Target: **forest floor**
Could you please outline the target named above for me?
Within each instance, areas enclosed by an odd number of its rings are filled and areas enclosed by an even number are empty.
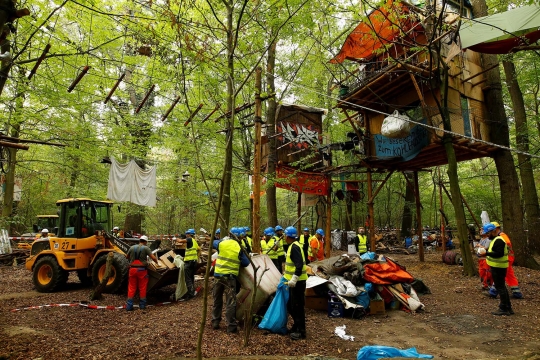
[[[433,293],[419,297],[426,307],[424,312],[412,314],[399,310],[387,310],[386,315],[368,316],[359,320],[343,318],[329,318],[325,312],[306,309],[307,340],[293,341],[286,336],[270,334],[258,329],[253,329],[249,347],[243,347],[243,333],[227,334],[222,323],[221,330],[212,330],[210,322],[212,297],[209,293],[207,319],[204,333],[202,355],[207,358],[294,359],[308,355],[312,358],[326,358],[355,359],[359,349],[366,345],[384,345],[404,349],[416,346],[418,352],[448,359],[540,359],[540,272],[518,267],[514,267],[525,299],[512,300],[515,315],[498,317],[490,314],[497,309],[498,300],[490,299],[480,289],[479,277],[468,278],[461,275],[461,267],[442,264],[440,252],[426,254],[425,262],[419,262],[417,255],[388,255],[401,264],[416,278],[421,278]],[[198,332],[203,302],[201,294],[192,300],[130,312],[122,310],[96,310],[79,307],[51,307],[13,312],[13,309],[56,303],[69,303],[88,299],[91,289],[81,287],[75,275],[71,275],[64,291],[50,294],[39,293],[34,290],[31,273],[20,265],[16,267],[0,267],[0,330],[3,345],[0,349],[0,359],[171,359],[195,357]],[[126,296],[105,294],[103,300],[92,302],[97,305],[123,306]],[[171,286],[148,295],[150,304],[166,301],[175,288]],[[355,336],[354,342],[343,340],[333,334],[336,326],[347,325],[346,333]]]

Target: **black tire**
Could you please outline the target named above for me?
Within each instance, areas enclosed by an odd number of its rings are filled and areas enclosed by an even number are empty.
[[[78,278],[82,285],[86,287],[89,287],[93,285],[92,277],[87,274],[87,269],[82,269],[84,270],[78,270],[77,273]]]
[[[125,256],[115,252],[112,263],[112,274],[103,292],[106,293],[116,293],[123,289],[127,283],[129,264]],[[92,269],[92,278],[94,287],[99,284],[104,275],[106,266],[107,254],[97,259]]]
[[[2,173],[7,174],[9,171],[9,166],[11,155],[9,148],[5,147],[1,146],[3,147],[0,147],[0,169]]]
[[[62,269],[59,265],[56,259],[52,256],[44,256],[37,261],[33,270],[33,282],[38,292],[45,292],[47,293],[56,291],[67,282],[68,276],[68,272]]]

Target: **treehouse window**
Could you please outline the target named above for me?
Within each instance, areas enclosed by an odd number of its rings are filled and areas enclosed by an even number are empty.
[[[452,13],[459,14],[460,12],[460,1],[447,0],[442,2],[445,3],[445,7],[444,11],[447,13]],[[461,12],[461,16],[465,18],[472,18],[472,12],[470,8],[466,5],[464,0],[463,5],[463,7]]]

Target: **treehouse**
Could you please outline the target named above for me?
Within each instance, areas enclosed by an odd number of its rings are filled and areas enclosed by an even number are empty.
[[[498,65],[482,65],[481,54],[470,50],[462,50],[457,26],[462,20],[473,17],[469,0],[461,2],[452,0],[438,0],[435,10],[429,3],[393,2],[389,0],[387,4],[371,11],[346,39],[339,53],[330,62],[344,70],[340,85],[337,106],[346,117],[343,121],[350,124],[358,140],[356,155],[360,162],[355,167],[364,168],[367,174],[368,196],[367,204],[370,218],[374,219],[374,199],[394,170],[415,175],[405,176],[410,187],[415,190],[418,233],[422,225],[418,184],[418,171],[449,163],[443,142],[443,135],[451,141],[458,162],[489,156],[497,149],[490,141],[489,113],[484,102],[484,93],[487,80],[486,73]],[[385,172],[387,177],[374,188],[373,172]],[[371,246],[375,249],[374,224],[370,221]],[[396,121],[400,124],[399,130],[388,131]],[[423,261],[423,247],[419,246],[419,256]]]
[[[496,148],[489,143],[489,115],[484,103],[483,91],[487,80],[485,73],[494,66],[484,67],[479,53],[469,50],[461,50],[456,28],[459,19],[471,17],[470,4],[466,0],[460,13],[459,2],[446,1],[439,3],[435,13],[421,4],[416,5],[404,2],[391,2],[371,12],[363,22],[359,24],[347,38],[340,51],[331,62],[343,66],[348,74],[340,85],[340,99],[337,104],[362,142],[361,165],[371,169],[406,171],[416,171],[448,163],[442,142],[444,114],[448,120],[447,132],[451,137],[457,160],[462,161],[489,156]],[[382,134],[383,120],[396,111],[411,120],[406,136],[389,137]],[[449,84],[446,89],[445,78]]]

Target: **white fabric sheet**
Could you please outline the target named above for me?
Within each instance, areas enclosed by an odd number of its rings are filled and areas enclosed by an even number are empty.
[[[116,201],[128,201],[138,205],[149,206],[156,206],[156,165],[147,170],[141,169],[133,159],[127,164],[120,164],[111,156],[111,166],[109,176],[107,198]]]

